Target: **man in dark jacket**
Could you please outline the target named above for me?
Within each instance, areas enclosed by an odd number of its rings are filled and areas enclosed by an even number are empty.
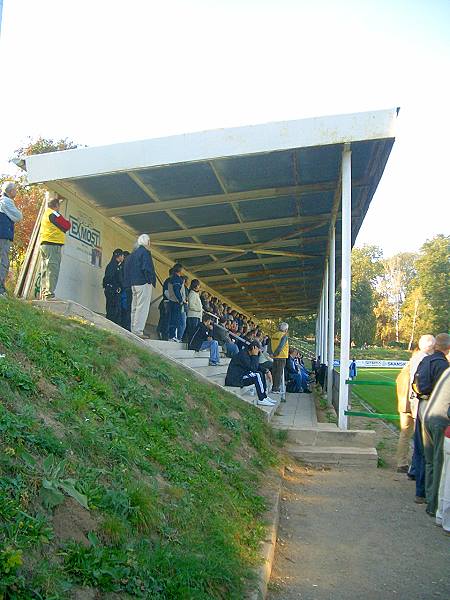
[[[438,495],[444,457],[444,434],[445,430],[450,424],[450,369],[446,369],[440,378],[434,389],[426,408],[423,418],[423,434],[425,461],[425,487],[427,503],[427,513],[433,516],[435,516],[438,502]]]
[[[212,338],[212,328],[211,319],[208,315],[204,315],[201,322],[197,327],[191,339],[188,344],[188,349],[197,351],[197,352],[209,349],[210,353],[209,365],[212,366],[219,365],[220,363],[219,346],[217,341]]]
[[[131,332],[131,320],[132,298],[132,292],[131,287],[126,287],[123,280],[123,285],[121,295],[121,321],[120,323],[123,328]],[[126,249],[123,253],[124,258],[122,264],[122,281],[124,278],[124,271],[125,263],[130,254]]]
[[[106,299],[106,318],[120,325],[121,323],[122,310],[121,303],[121,296],[123,285],[123,275],[122,268],[124,257],[122,249],[115,249],[113,253],[112,257],[105,270],[105,275],[103,279],[103,286]]]
[[[265,373],[261,369],[259,363],[260,345],[258,341],[253,341],[245,348],[233,356],[227,370],[225,385],[235,387],[246,387],[254,384],[258,397],[258,405],[267,406],[274,406],[276,402],[267,396],[267,389],[265,377]]]
[[[419,401],[414,434],[414,450],[413,463],[412,467],[414,471],[416,480],[416,493],[415,502],[421,504],[426,502],[425,491],[425,458],[422,429],[423,427],[423,418],[427,405],[429,399],[436,385],[444,371],[450,366],[446,357],[450,349],[450,335],[446,333],[441,333],[436,336],[436,340],[434,353],[426,356],[422,360],[416,370],[412,387]]]
[[[182,331],[183,327],[182,312],[187,304],[186,298],[184,297],[182,289],[184,287],[183,268],[181,264],[177,263],[172,268],[172,274],[169,280],[168,285],[169,311],[169,327],[168,334],[170,340],[181,342],[184,331]]]
[[[144,334],[144,329],[148,316],[151,301],[152,291],[152,286],[156,287],[156,273],[154,267],[151,253],[149,249],[150,243],[150,237],[146,234],[141,234],[137,241],[137,246],[127,259],[125,263],[124,272],[124,287],[131,287],[132,291],[131,330],[132,332],[143,339],[149,339]]]

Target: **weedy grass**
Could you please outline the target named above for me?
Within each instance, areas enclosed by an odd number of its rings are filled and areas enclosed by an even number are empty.
[[[267,505],[261,492],[277,461],[277,448],[283,441],[272,433],[259,411],[215,387],[205,384],[158,356],[80,321],[54,316],[17,300],[0,300],[0,370],[0,599],[38,599],[55,600],[71,598],[79,585],[94,588],[99,599],[113,592],[124,598],[187,599],[242,599],[252,580],[253,567],[258,563],[260,545],[264,537],[263,515]]]

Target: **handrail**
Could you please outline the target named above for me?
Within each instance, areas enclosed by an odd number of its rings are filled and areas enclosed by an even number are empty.
[[[348,385],[370,385],[381,386],[396,387],[396,383],[392,381],[384,381],[386,382],[381,381],[359,380],[350,380],[348,379],[344,382]]]
[[[400,415],[390,414],[376,413],[360,411],[344,410],[344,414],[348,416],[358,416],[370,418],[376,418],[388,420],[400,420]]]
[[[249,343],[249,342],[243,338],[232,332],[227,329],[228,334],[235,339],[239,340],[241,342],[246,344],[247,346]],[[219,322],[220,318],[216,315],[214,315],[214,314],[204,310],[203,312],[209,316],[213,317],[213,318],[217,319],[217,323]]]

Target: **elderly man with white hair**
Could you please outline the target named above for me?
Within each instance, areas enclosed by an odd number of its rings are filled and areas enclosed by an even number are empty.
[[[9,255],[11,246],[14,238],[14,232],[15,224],[21,220],[23,216],[21,211],[16,206],[14,200],[17,193],[17,187],[15,183],[11,181],[6,181],[2,187],[2,194],[0,198],[0,297],[6,296],[5,282],[9,271],[10,259]]]
[[[150,238],[148,234],[143,234],[138,237],[136,247],[128,257],[124,264],[124,287],[132,288],[131,332],[144,339],[148,339],[144,334],[145,325],[148,317],[152,294],[152,286],[156,287],[156,274],[151,253],[149,249],[150,243]]]

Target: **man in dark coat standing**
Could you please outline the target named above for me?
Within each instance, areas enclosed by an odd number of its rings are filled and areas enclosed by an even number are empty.
[[[106,299],[106,318],[114,322],[119,325],[121,325],[122,310],[121,303],[121,297],[123,285],[123,275],[122,268],[124,258],[123,249],[115,249],[111,259],[106,268],[103,280],[103,286]]]
[[[124,272],[124,287],[131,287],[132,291],[131,332],[143,339],[149,339],[144,334],[144,330],[150,308],[152,293],[152,288],[156,286],[156,275],[150,250],[150,237],[146,234],[141,234],[138,239],[136,247],[127,259],[125,263]]]
[[[433,354],[426,355],[420,363],[415,373],[412,388],[419,401],[416,420],[414,436],[414,445],[413,468],[415,473],[416,483],[416,493],[415,502],[421,504],[426,502],[425,477],[425,456],[422,430],[424,414],[427,407],[428,401],[437,383],[444,372],[449,366],[449,364],[446,356],[450,349],[450,335],[446,333],[442,333],[437,335]]]
[[[233,356],[227,370],[225,382],[225,386],[240,387],[246,387],[254,384],[258,397],[258,405],[267,406],[273,406],[277,402],[267,396],[267,387],[265,377],[265,371],[262,370],[259,363],[260,345],[258,341],[252,341],[248,346]]]

